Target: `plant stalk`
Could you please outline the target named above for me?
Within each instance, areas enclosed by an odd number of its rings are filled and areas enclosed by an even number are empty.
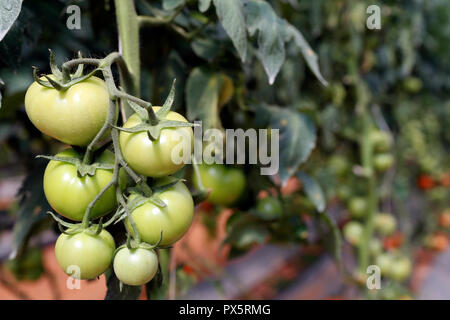
[[[122,55],[129,71],[131,77],[126,77],[121,70],[120,73],[120,82],[123,90],[139,97],[140,95],[140,64],[139,41],[139,26],[135,6],[133,0],[115,0],[116,15],[119,37],[119,51]],[[123,101],[122,115],[125,121],[133,112],[133,111],[126,101]]]

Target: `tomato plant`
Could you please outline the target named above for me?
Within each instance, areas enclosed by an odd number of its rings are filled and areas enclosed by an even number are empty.
[[[26,274],[27,248],[35,243],[28,240],[45,230],[61,232],[60,240],[68,249],[56,251],[65,272],[69,263],[82,266],[83,278],[94,278],[105,271],[108,299],[138,299],[143,289],[149,299],[182,298],[199,279],[226,276],[227,261],[253,250],[265,250],[265,245],[314,248],[332,251],[347,286],[356,285],[360,298],[394,299],[414,296],[405,284],[411,275],[419,245],[437,252],[447,248],[449,181],[448,177],[449,61],[448,56],[450,4],[445,1],[385,1],[380,6],[382,33],[370,28],[369,0],[327,1],[219,0],[101,1],[86,0],[75,4],[80,7],[82,30],[72,29],[63,23],[68,1],[9,1],[22,4],[0,22],[0,165],[8,175],[16,175],[24,182],[5,222],[15,221],[8,255],[14,258],[10,270]],[[367,267],[379,264],[383,274],[381,291],[366,290]],[[97,255],[100,246],[109,247],[103,235],[109,231],[118,248],[112,261],[107,248]],[[37,271],[34,275],[46,274],[38,263],[31,263]],[[187,233],[194,220],[194,208],[199,216],[191,233]],[[346,254],[342,256],[341,235],[345,237]],[[79,250],[70,250],[74,243],[86,244]],[[206,164],[205,155],[214,157],[213,164]],[[341,263],[350,254],[354,264]],[[257,290],[246,290],[253,299]],[[194,275],[182,265],[194,268]]]

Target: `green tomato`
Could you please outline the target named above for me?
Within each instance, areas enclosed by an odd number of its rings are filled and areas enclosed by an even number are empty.
[[[422,89],[423,85],[423,83],[421,79],[419,78],[413,77],[409,77],[405,79],[403,83],[403,88],[407,91],[412,93],[416,93],[420,91]]]
[[[391,147],[393,142],[390,134],[384,131],[380,130],[372,130],[370,133],[370,137],[371,143],[373,147],[376,152],[388,152]]]
[[[240,198],[244,191],[246,183],[245,175],[241,169],[230,167],[220,164],[202,164],[198,166],[201,183],[203,187],[211,190],[211,191],[207,200],[212,203],[218,205],[228,206],[233,204]],[[193,177],[194,184],[197,189],[202,189],[196,173]]]
[[[340,155],[334,155],[329,159],[328,164],[329,168],[331,172],[339,176],[343,175],[349,171],[350,167],[348,160],[344,157]]]
[[[191,127],[179,127],[175,128],[166,128],[161,130],[159,138],[151,142],[146,131],[142,132],[130,133],[121,131],[119,139],[121,148],[124,158],[131,168],[140,174],[150,177],[163,177],[174,173],[182,168],[185,164],[181,157],[190,157],[193,149],[193,131]],[[123,127],[130,128],[143,123],[137,114],[133,114],[126,122]],[[185,118],[178,113],[170,111],[167,115],[165,119],[187,122]],[[153,107],[155,112],[161,107]]]
[[[140,248],[132,249],[131,250],[126,247],[122,247],[115,255],[113,265],[114,271],[118,279],[127,285],[140,286],[150,281],[155,275],[158,269],[158,259],[156,253],[152,250]]]
[[[377,256],[382,252],[383,246],[380,240],[375,238],[373,239],[371,239],[369,245],[369,251],[372,256]]]
[[[81,221],[88,206],[101,190],[110,182],[113,177],[113,170],[105,169],[97,169],[93,176],[86,175],[83,177],[78,176],[77,169],[75,165],[61,161],[51,160],[45,170],[43,183],[45,195],[51,207],[61,215],[74,221]],[[96,203],[91,213],[91,218],[95,219],[108,213],[116,207],[116,201],[115,188],[113,185],[104,193]],[[114,154],[107,149],[95,161],[114,164]],[[82,158],[74,149],[67,149],[55,155],[59,157],[71,157]],[[126,183],[126,177],[124,172],[120,173],[120,184],[122,188]]]
[[[337,195],[339,199],[344,201],[349,199],[352,195],[352,189],[347,185],[339,185],[338,189],[337,190]]]
[[[103,126],[106,119],[110,103],[108,90],[104,81],[97,77],[93,76],[73,86],[63,92],[52,88],[47,88],[34,81],[28,89],[25,96],[25,106],[27,114],[32,123],[42,132],[67,144],[81,146],[85,146],[90,143]]]
[[[373,160],[374,166],[377,171],[383,172],[387,170],[393,166],[394,162],[394,158],[392,154],[382,153],[384,154],[379,154],[375,155]]]
[[[358,197],[354,197],[349,200],[348,207],[350,213],[352,217],[357,218],[361,218],[366,215],[367,207],[367,203],[365,199],[366,198]]]
[[[268,197],[258,200],[256,208],[257,215],[264,219],[270,220],[278,218],[282,215],[283,211],[281,202],[276,198],[269,196]]]
[[[98,235],[90,234],[87,229],[72,235],[62,234],[58,237],[55,247],[55,253],[57,261],[63,271],[74,278],[81,279],[93,279],[99,276],[107,270],[112,261],[115,249],[115,245],[114,240],[110,233],[103,229]]]
[[[173,186],[155,194],[155,195],[166,204],[166,207],[160,207],[149,201],[144,203],[132,211],[131,214],[142,240],[151,244],[156,244],[160,239],[162,231],[162,240],[160,245],[165,246],[171,245],[181,238],[187,231],[192,223],[194,211],[194,203],[191,195],[184,183],[178,182]],[[134,233],[132,227],[128,218],[125,221],[125,225],[128,231],[133,235]],[[130,202],[137,196],[133,194],[129,198]]]
[[[395,281],[402,282],[406,280],[410,275],[412,270],[412,264],[409,258],[403,256],[396,259],[395,259],[391,267],[389,275],[391,279]]]
[[[377,256],[375,260],[375,264],[379,267],[382,275],[385,276],[390,276],[391,271],[394,261],[394,259],[392,255],[388,253],[382,253]]]
[[[356,221],[350,221],[344,226],[343,231],[344,238],[350,243],[355,246],[359,244],[360,243],[363,232],[363,225],[360,223]]]
[[[375,231],[385,236],[391,235],[396,229],[397,225],[396,220],[394,216],[388,213],[379,213],[375,215],[374,220],[374,225]]]

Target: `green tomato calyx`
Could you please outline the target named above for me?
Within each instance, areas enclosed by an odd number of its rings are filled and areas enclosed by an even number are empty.
[[[87,74],[83,76],[83,64],[79,64],[76,72],[72,75],[68,72],[61,72],[56,64],[53,52],[49,48],[50,54],[50,67],[52,72],[52,76],[47,75],[43,75],[43,77],[48,80],[46,81],[37,75],[37,68],[33,66],[33,76],[35,81],[41,85],[48,88],[55,89],[59,91],[64,91],[68,89],[72,86],[83,81],[84,81],[92,76],[101,69],[97,68]],[[79,53],[79,58],[82,58],[80,51]]]
[[[94,176],[97,169],[114,170],[114,164],[101,162],[95,162],[91,164],[86,164],[82,162],[79,158],[73,157],[48,156],[44,155],[39,155],[35,158],[42,158],[57,161],[69,163],[75,165],[77,169],[78,174],[82,177],[87,175]]]
[[[167,115],[170,111],[174,101],[175,93],[175,84],[176,80],[174,80],[168,96],[162,107],[154,113],[152,104],[148,102],[142,101],[137,102],[129,99],[127,99],[130,106],[140,118],[142,122],[131,128],[126,128],[114,126],[113,127],[124,132],[133,133],[142,132],[146,131],[150,140],[155,141],[159,138],[161,131],[166,128],[191,127],[199,126],[200,125],[182,121],[170,120],[165,119]]]

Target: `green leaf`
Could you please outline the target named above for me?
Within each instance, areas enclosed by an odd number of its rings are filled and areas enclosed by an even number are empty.
[[[338,266],[339,270],[343,272],[342,255],[342,237],[338,226],[334,220],[325,212],[320,212],[320,216],[321,220],[325,222],[330,229],[332,233],[333,242],[332,240],[333,248],[333,254]]]
[[[318,212],[324,212],[326,205],[326,201],[324,193],[321,187],[317,181],[307,174],[303,172],[298,172],[297,175],[301,182],[304,187],[305,192],[308,197],[314,205]]]
[[[4,1],[6,0],[0,2],[0,41],[2,40],[15,22],[19,15],[21,10],[22,0],[14,0]]]
[[[269,235],[269,231],[264,225],[259,223],[257,218],[254,216],[244,212],[237,212],[232,215],[228,221],[226,227],[227,233],[227,237],[223,240],[223,244],[229,243],[238,248],[243,250],[247,249],[254,244],[258,244],[262,243],[266,240]]]
[[[42,182],[45,168],[45,164],[43,164],[31,171],[31,172],[25,179],[18,193],[20,200],[18,211],[14,213],[16,220],[13,230],[10,259],[13,259],[18,253],[29,236],[34,226],[40,222],[47,218],[46,212],[50,210],[43,191]]]
[[[147,298],[151,300],[162,300],[166,298],[166,295],[169,285],[170,278],[169,269],[171,249],[158,249],[159,256],[159,260],[158,271],[154,278],[150,282],[146,284],[145,289],[146,287]]]
[[[115,275],[111,268],[105,273],[106,279],[107,290],[105,300],[137,300],[141,294],[142,286],[131,286],[123,284],[121,289],[120,281]]]
[[[328,82],[324,79],[320,71],[318,60],[317,56],[305,39],[300,31],[286,21],[284,20],[280,20],[280,23],[284,32],[285,41],[288,42],[294,41],[295,44],[300,48],[303,55],[310,69],[323,85],[327,86]]]
[[[211,4],[211,0],[199,0],[198,7],[200,12],[206,12],[209,8]]]
[[[247,51],[247,38],[245,22],[243,10],[243,2],[240,0],[213,0],[216,10],[217,15],[224,29],[228,35],[231,39],[242,61],[245,62]]]
[[[272,85],[285,59],[285,48],[283,34],[281,29],[283,26],[278,22],[280,20],[269,3],[261,1],[251,0],[245,5],[245,13],[248,32],[252,36],[258,32],[258,46],[256,55],[263,65],[266,73],[269,79],[269,83]]]
[[[185,2],[185,0],[163,0],[163,9],[166,10],[172,10],[184,4]]]
[[[218,114],[218,102],[222,79],[219,74],[214,73],[206,68],[194,68],[187,79],[186,92],[187,116],[190,121],[201,120],[203,125],[203,129],[214,128],[221,128],[222,126]]]
[[[214,60],[214,58],[216,58],[220,51],[220,42],[210,38],[205,39],[201,38],[194,38],[194,39],[191,44],[191,47],[195,54],[200,57],[210,62]]]
[[[316,128],[310,117],[295,110],[271,106],[259,105],[256,111],[259,117],[265,117],[268,122],[271,129],[279,129],[279,155],[280,177],[283,184],[292,176],[295,174],[298,168],[309,156],[316,144]]]

